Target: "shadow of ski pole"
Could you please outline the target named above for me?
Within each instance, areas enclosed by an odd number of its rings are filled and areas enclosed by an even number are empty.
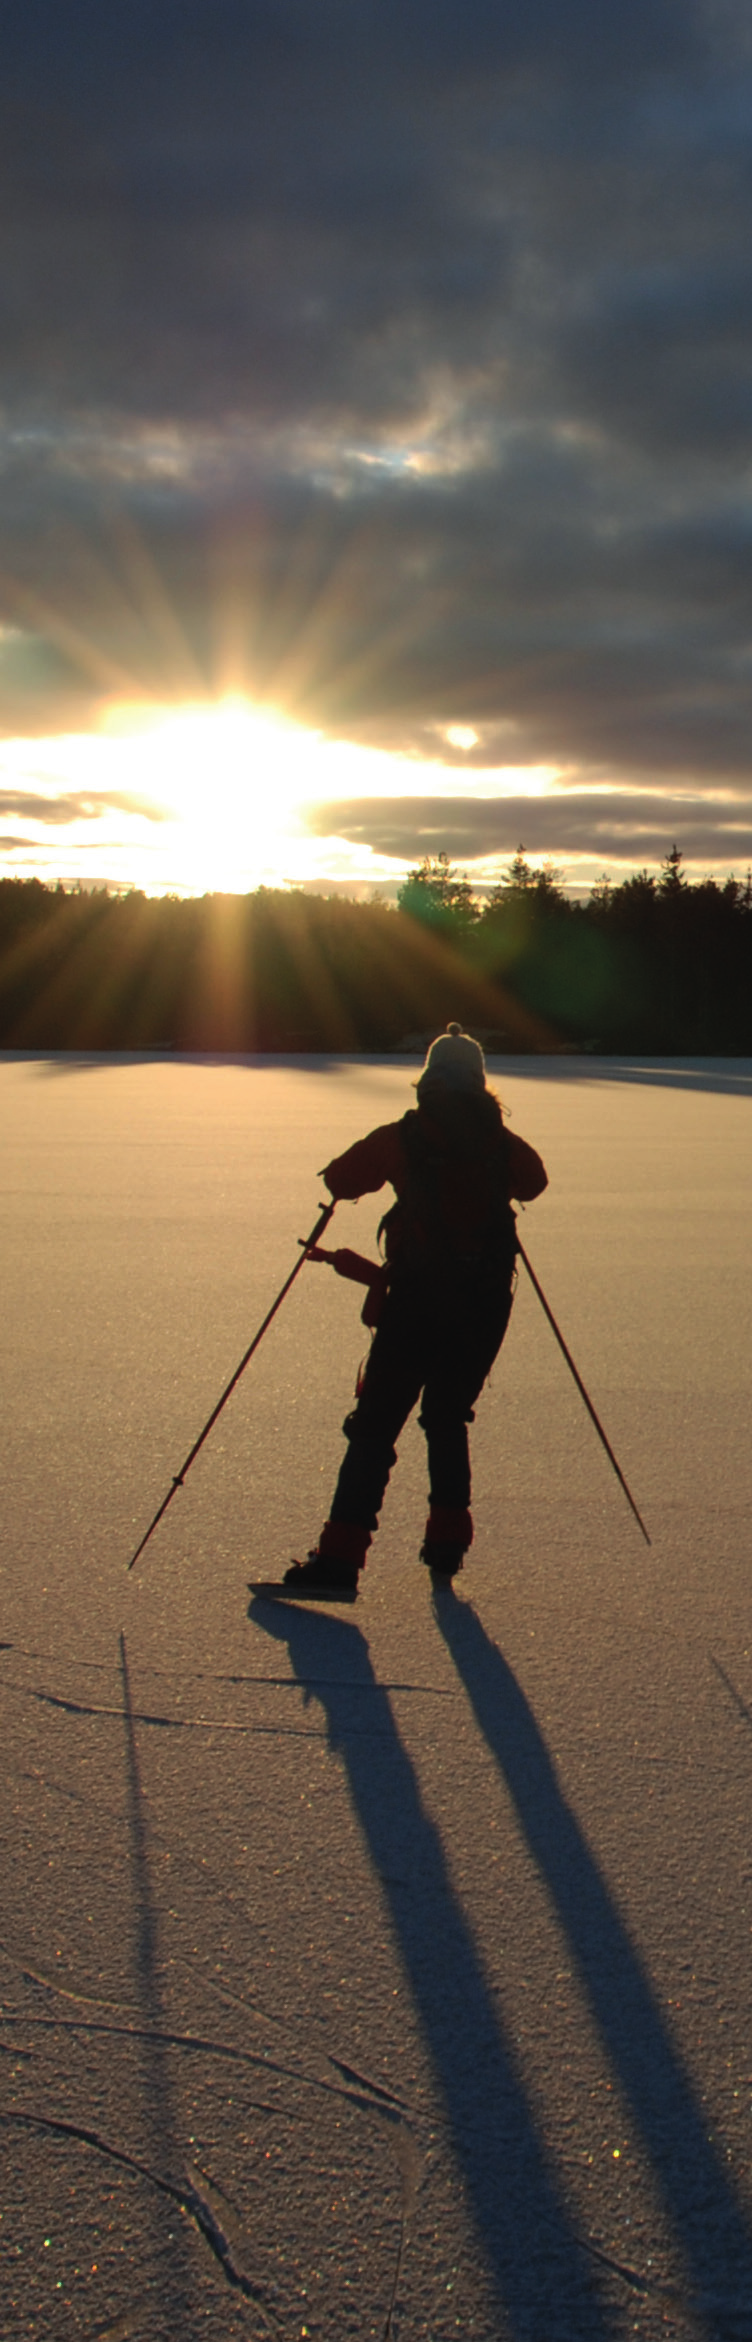
[[[185,2187],[184,2158],[181,2154],[167,2049],[158,2037],[168,2029],[160,1991],[157,1916],[151,1882],[148,1837],[125,1638],[120,1636],[120,1658],[125,1744],[126,1791],[135,1923],[134,1966],[137,1996],[149,2038],[141,2050],[141,2088],[152,2158],[174,2190],[180,2181]],[[166,2217],[160,2217],[157,2235],[176,2333],[188,2342],[197,2329],[192,2312],[195,2289],[191,2272],[187,2231],[175,2222],[172,2206]]]

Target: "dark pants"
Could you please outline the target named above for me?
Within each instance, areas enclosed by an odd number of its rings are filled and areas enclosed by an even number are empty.
[[[427,1439],[431,1505],[463,1509],[469,1506],[471,1486],[467,1426],[473,1419],[474,1404],[501,1345],[511,1311],[510,1276],[495,1268],[439,1274],[435,1279],[405,1272],[395,1276],[387,1294],[355,1407],[344,1426],[349,1441],[330,1511],[330,1519],[375,1530],[391,1467],[396,1461],[396,1440],[422,1391],[421,1424]]]

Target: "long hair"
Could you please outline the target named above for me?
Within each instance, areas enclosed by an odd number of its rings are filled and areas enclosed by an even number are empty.
[[[497,1142],[504,1125],[502,1103],[492,1090],[465,1091],[453,1090],[442,1079],[423,1076],[416,1086],[417,1109],[424,1128],[436,1133],[450,1153],[462,1158],[484,1153]]]
[[[401,1126],[408,1173],[404,1189],[381,1225],[385,1235],[387,1260],[401,1258],[446,1271],[449,1263],[502,1265],[511,1278],[514,1261],[514,1219],[508,1199],[507,1140],[499,1101],[489,1090],[455,1091],[443,1080],[420,1080],[416,1107],[405,1115]]]

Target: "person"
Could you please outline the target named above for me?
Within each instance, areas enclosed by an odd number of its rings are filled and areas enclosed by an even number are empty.
[[[397,1200],[380,1225],[385,1237],[385,1266],[373,1269],[373,1310],[366,1302],[366,1322],[378,1321],[354,1406],[343,1427],[348,1443],[327,1520],[306,1562],[293,1561],[282,1580],[284,1593],[307,1599],[354,1599],[396,1456],[396,1441],[419,1397],[428,1453],[429,1509],[420,1557],[436,1578],[450,1579],[459,1571],[473,1538],[468,1426],[474,1419],[474,1405],[501,1346],[511,1312],[517,1230],[511,1200],[530,1202],[547,1187],[547,1175],[538,1152],[506,1127],[498,1099],[488,1088],[481,1045],[454,1023],[432,1043],[416,1088],[417,1107],[357,1141],[322,1172],[332,1199],[359,1199],[391,1183]],[[352,1263],[356,1255],[323,1256]]]

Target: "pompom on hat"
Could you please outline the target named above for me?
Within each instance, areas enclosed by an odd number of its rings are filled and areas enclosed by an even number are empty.
[[[452,1092],[478,1095],[484,1091],[486,1084],[485,1062],[483,1050],[479,1043],[462,1031],[459,1023],[451,1022],[445,1032],[431,1044],[421,1076],[416,1086],[418,1095],[439,1082]]]

